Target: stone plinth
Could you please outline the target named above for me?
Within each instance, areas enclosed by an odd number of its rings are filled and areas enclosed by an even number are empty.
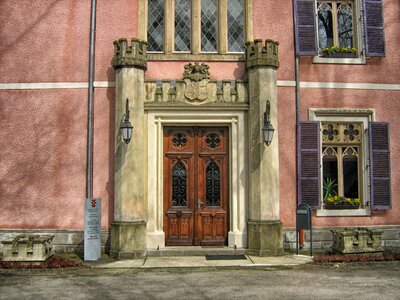
[[[249,220],[248,223],[248,235],[249,239],[248,252],[250,255],[265,256],[274,256],[283,255],[282,225],[280,221],[269,221]]]
[[[135,221],[133,222],[114,222],[111,226],[111,247],[110,256],[114,258],[135,258],[142,257],[146,255],[146,237],[147,233],[146,228],[146,221]]]
[[[19,235],[19,236],[2,241],[3,247],[3,261],[44,261],[54,254],[52,243],[54,235],[49,236],[27,235]]]
[[[378,230],[372,230],[361,228],[356,229],[351,229],[331,230],[333,239],[332,250],[339,253],[346,254],[367,253],[382,252],[382,231]]]

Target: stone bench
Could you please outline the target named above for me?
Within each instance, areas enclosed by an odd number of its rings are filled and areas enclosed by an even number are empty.
[[[10,238],[2,241],[3,247],[3,261],[44,261],[54,254],[52,243],[54,235],[49,236],[31,235],[19,235],[14,238]]]
[[[383,251],[382,244],[382,231],[378,230],[372,230],[364,228],[350,228],[352,229],[344,228],[346,229],[331,230],[332,234],[333,241],[332,248],[333,252],[338,253],[346,254],[369,253],[375,253]]]

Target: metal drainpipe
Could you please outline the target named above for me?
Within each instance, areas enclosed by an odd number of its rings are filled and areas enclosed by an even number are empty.
[[[299,163],[297,158],[298,148],[299,148],[297,134],[297,125],[300,120],[301,122],[300,99],[300,84],[299,75],[300,77],[299,68],[299,57],[297,49],[298,42],[298,38],[296,32],[297,21],[296,10],[296,0],[292,0],[293,10],[293,19],[294,45],[295,73],[295,91],[296,113],[296,125],[295,129],[296,143],[296,172],[295,176],[296,180],[296,209],[298,202],[298,180],[299,182],[298,173]],[[301,228],[299,231],[299,239],[300,245],[304,245],[304,238],[303,231]],[[297,240],[297,231],[296,233],[296,242]],[[297,222],[297,220],[294,221]]]
[[[86,198],[90,200],[93,196],[93,177],[92,179],[93,171],[93,109],[94,79],[94,64],[95,56],[94,58],[95,48],[95,32],[96,10],[96,0],[92,0],[91,3],[90,31],[89,70],[89,86],[88,105],[87,146],[87,158],[86,181]]]
[[[296,124],[301,120],[300,105],[300,86],[299,75],[300,77],[299,70],[299,56],[297,51],[298,39],[296,32],[297,19],[296,12],[296,8],[295,6],[296,0],[292,0],[293,10],[293,18],[294,46],[295,52],[294,50],[295,66],[295,89],[296,109]]]

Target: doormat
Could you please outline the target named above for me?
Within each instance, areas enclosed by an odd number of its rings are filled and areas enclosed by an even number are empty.
[[[207,261],[208,260],[247,260],[246,256],[244,255],[205,255]]]

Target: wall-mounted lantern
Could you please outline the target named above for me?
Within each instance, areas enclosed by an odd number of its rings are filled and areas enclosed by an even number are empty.
[[[264,125],[262,129],[263,133],[263,138],[266,145],[268,146],[271,144],[273,137],[274,132],[275,130],[272,125],[270,121],[270,102],[268,99],[266,105],[266,110],[264,113]]]
[[[130,141],[132,137],[133,126],[131,124],[129,118],[130,111],[129,110],[129,100],[127,97],[126,102],[126,111],[123,117],[123,120],[120,127],[123,140],[127,145]]]

